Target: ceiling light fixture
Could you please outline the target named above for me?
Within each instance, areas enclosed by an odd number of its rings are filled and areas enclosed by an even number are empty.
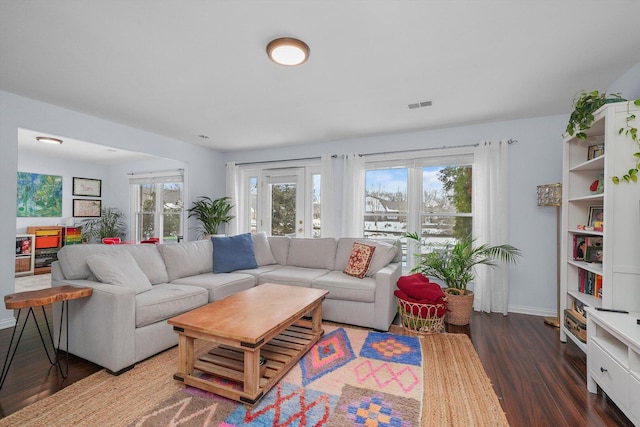
[[[310,51],[309,46],[302,41],[294,38],[278,38],[271,41],[267,46],[267,54],[272,61],[278,64],[288,66],[297,66],[307,61],[309,57]]]
[[[39,136],[35,138],[37,141],[42,142],[53,144],[62,144],[63,142],[63,140],[57,138],[49,137]]]

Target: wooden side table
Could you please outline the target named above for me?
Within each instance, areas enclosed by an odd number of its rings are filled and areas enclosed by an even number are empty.
[[[66,350],[66,371],[63,372],[58,353],[60,346],[61,334],[65,308],[68,308],[68,301],[81,298],[87,297],[92,294],[93,289],[89,287],[74,287],[66,284],[65,286],[55,287],[39,290],[22,292],[6,295],[4,298],[6,309],[18,309],[18,314],[17,318],[3,366],[0,378],[0,389],[2,388],[26,325],[30,316],[32,316],[35,322],[44,348],[51,365],[57,365],[63,378],[66,378],[68,373],[68,312],[66,319]],[[57,348],[56,347],[44,307],[55,302],[63,302],[61,313],[60,326],[60,331]],[[42,307],[45,323],[54,354],[50,356],[42,331],[38,322],[34,311],[34,307]],[[23,308],[29,308],[25,319],[24,320],[13,351],[11,351],[16,333],[18,329]]]

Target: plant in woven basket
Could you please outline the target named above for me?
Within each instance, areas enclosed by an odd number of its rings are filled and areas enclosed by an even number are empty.
[[[474,239],[467,238],[459,240],[455,243],[448,243],[444,245],[425,242],[417,233],[407,233],[406,237],[417,243],[420,250],[415,255],[417,263],[411,272],[418,272],[426,276],[434,277],[443,281],[447,287],[444,291],[449,294],[449,311],[448,318],[456,316],[455,312],[457,304],[454,296],[462,296],[473,295],[467,288],[468,283],[475,279],[474,267],[478,265],[497,266],[497,261],[503,261],[509,263],[516,263],[518,259],[522,255],[520,250],[510,245],[505,244],[499,245],[491,245],[485,244],[474,247]],[[467,324],[471,314],[472,304],[472,299],[470,304],[465,304],[469,312],[462,315],[460,322],[448,322],[456,324]]]

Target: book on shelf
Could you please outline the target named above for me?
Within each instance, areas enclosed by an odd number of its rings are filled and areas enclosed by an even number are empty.
[[[592,295],[598,298],[602,298],[602,276],[596,273],[588,271],[583,269],[579,269],[578,274],[578,288],[579,292],[590,295]]]
[[[580,235],[573,235],[573,260],[585,260],[586,244],[586,236]]]

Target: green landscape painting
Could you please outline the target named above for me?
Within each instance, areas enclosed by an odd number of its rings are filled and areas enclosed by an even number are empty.
[[[62,217],[62,177],[60,176],[21,172],[17,172],[17,217]]]

